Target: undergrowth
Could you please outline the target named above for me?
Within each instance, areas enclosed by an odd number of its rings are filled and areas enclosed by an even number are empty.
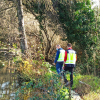
[[[69,94],[68,92],[68,88],[67,88],[63,85],[63,81],[60,74],[59,76],[56,72],[56,71],[55,67],[51,65],[47,62],[43,61],[29,60],[27,58],[27,60],[20,62],[19,61],[18,72],[20,72],[20,77],[24,79],[24,82],[23,82],[21,87],[20,87],[16,93],[16,100],[22,100],[22,99],[26,100],[30,99],[31,100],[41,100],[39,99],[46,100],[50,100],[50,99],[54,100],[58,99],[56,100],[68,100]],[[28,80],[29,79],[28,83],[27,81],[25,83],[25,79]]]
[[[73,89],[80,95],[81,95],[84,100],[99,100],[100,98],[100,84],[99,86],[100,82],[100,79],[99,78],[92,75],[84,75],[76,74],[76,76],[74,76],[74,80]]]
[[[20,74],[22,78],[27,79],[25,80],[29,79],[29,81],[28,82],[24,80],[24,83],[23,81],[22,85],[16,93],[16,100],[22,100],[20,99],[28,100],[28,99],[32,100],[36,100],[40,99],[47,100],[51,99],[56,100],[68,100],[69,96],[68,88],[66,87],[65,87],[63,79],[62,79],[60,74],[59,76],[56,72],[56,68],[43,60],[44,61],[30,60],[27,59],[27,60],[21,62],[21,61],[19,62],[18,71],[22,74]],[[99,83],[100,85],[100,79],[97,77],[92,76],[94,75],[84,75],[78,74],[74,72],[74,76],[73,74],[74,79],[74,83],[72,89],[77,92],[80,96],[86,100],[89,100],[91,94],[91,100],[99,100],[100,90]],[[66,76],[69,81],[70,79],[70,73],[67,73]],[[86,99],[87,98],[89,99]]]

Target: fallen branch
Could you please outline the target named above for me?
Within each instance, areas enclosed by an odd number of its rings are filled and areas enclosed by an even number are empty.
[[[78,82],[87,86],[91,87],[93,87],[84,82],[80,81]]]

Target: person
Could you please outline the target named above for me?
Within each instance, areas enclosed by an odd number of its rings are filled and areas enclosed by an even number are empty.
[[[65,52],[64,62],[63,67],[64,72],[63,75],[65,84],[66,82],[65,86],[68,86],[70,83],[71,88],[73,84],[73,70],[75,66],[77,58],[76,50],[75,52],[72,48],[72,47],[71,43],[68,43],[67,46],[67,50]],[[65,76],[65,72],[68,71],[70,72],[70,82],[68,82],[67,78]]]
[[[64,60],[65,50],[61,48],[61,46],[60,45],[56,45],[56,50],[57,50],[55,59],[54,64],[55,66],[56,64],[56,69],[58,74],[61,72],[63,65]]]

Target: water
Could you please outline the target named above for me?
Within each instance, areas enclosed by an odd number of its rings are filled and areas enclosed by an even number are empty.
[[[17,90],[19,85],[17,79],[17,74],[15,70],[15,66],[12,65],[14,65],[12,61],[8,61],[7,66],[3,67],[5,68],[0,68],[0,100],[2,99],[5,100],[15,100],[15,93]]]

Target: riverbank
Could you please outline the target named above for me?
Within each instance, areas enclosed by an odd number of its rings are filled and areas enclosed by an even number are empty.
[[[3,68],[0,68],[0,100],[15,100],[15,94],[19,86],[17,78],[17,73],[15,71],[15,67],[12,68],[12,66],[8,66],[7,62]]]

